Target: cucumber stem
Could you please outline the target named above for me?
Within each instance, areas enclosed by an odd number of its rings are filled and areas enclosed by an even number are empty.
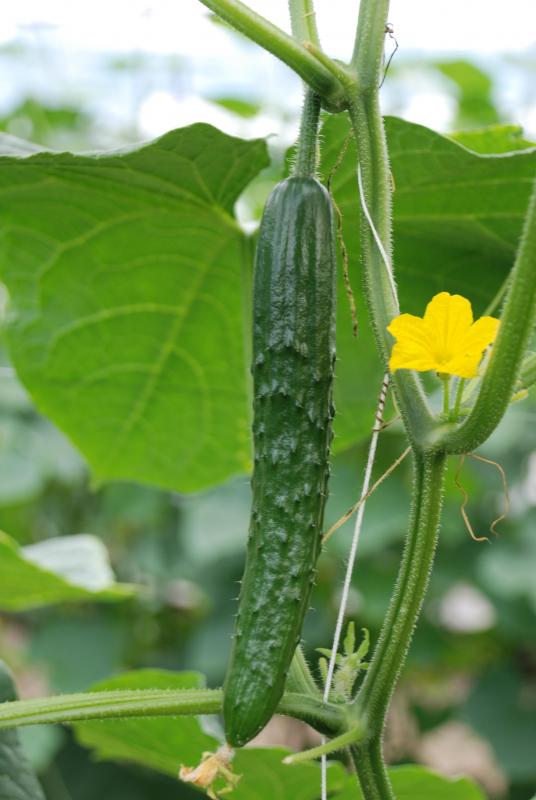
[[[301,43],[308,41],[320,47],[319,37],[316,22],[316,16],[314,8],[313,0],[289,0],[289,9],[291,20],[292,33],[294,38]]]
[[[385,783],[384,772],[378,768],[383,763],[381,757],[381,739],[386,715],[391,697],[399,677],[421,609],[433,563],[437,541],[442,500],[446,456],[442,454],[427,454],[423,456],[415,455],[415,474],[410,527],[396,585],[382,627],[377,646],[361,689],[353,705],[357,720],[366,719],[369,737],[355,755],[354,761],[366,800],[390,800],[392,793],[383,792],[377,787],[373,790],[366,787]]]
[[[301,116],[300,129],[297,151],[296,160],[293,171],[294,177],[315,177],[317,167],[318,153],[318,131],[320,111],[320,97],[310,89],[306,88],[304,102]]]
[[[346,88],[337,80],[332,71],[327,69],[316,57],[305,49],[301,43],[239,0],[201,0],[199,1],[236,29],[274,55],[290,67],[310,86],[321,96],[326,107],[334,111],[340,111],[347,106]]]

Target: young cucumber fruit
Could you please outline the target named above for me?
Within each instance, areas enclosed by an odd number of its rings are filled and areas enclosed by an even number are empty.
[[[252,480],[252,508],[246,561],[231,657],[226,678],[223,708],[227,741],[234,746],[242,746],[255,736],[270,719],[283,693],[286,676],[298,641],[315,576],[315,566],[320,549],[324,507],[327,489],[333,412],[332,391],[335,357],[335,302],[336,254],[332,200],[325,188],[314,178],[291,177],[277,185],[267,201],[261,225],[255,262],[252,367],[254,386],[254,470]]]

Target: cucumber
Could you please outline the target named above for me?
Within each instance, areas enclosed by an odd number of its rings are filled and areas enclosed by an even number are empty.
[[[227,742],[240,747],[254,737],[270,719],[283,693],[286,676],[300,634],[315,576],[316,562],[319,555],[328,478],[333,413],[332,392],[335,358],[336,252],[332,201],[326,189],[313,177],[291,177],[277,185],[267,201],[260,230],[255,262],[252,366],[254,393],[252,508],[246,562],[230,661],[225,681],[223,709]]]

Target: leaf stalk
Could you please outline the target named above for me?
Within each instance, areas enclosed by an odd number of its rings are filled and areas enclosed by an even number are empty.
[[[298,41],[265,18],[255,12],[239,0],[199,0],[208,8],[240,32],[288,65],[322,98],[324,106],[329,110],[336,112],[343,110],[347,105],[346,90],[331,71],[323,64]]]

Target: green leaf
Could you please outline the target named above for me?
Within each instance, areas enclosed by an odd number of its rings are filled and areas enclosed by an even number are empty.
[[[268,163],[264,141],[243,142],[202,124],[175,131],[139,149],[96,156],[42,153],[23,158],[8,156],[0,159],[0,194],[2,205],[0,267],[11,296],[12,321],[9,337],[14,365],[40,410],[54,420],[83,452],[99,479],[127,478],[185,491],[195,490],[249,470],[249,429],[250,425],[247,329],[251,246],[232,215],[235,200],[252,178]],[[10,140],[9,153],[17,152]]]
[[[422,315],[427,303],[435,293],[443,290],[462,294],[471,300],[475,315],[480,315],[499,289],[512,265],[525,214],[536,164],[536,148],[503,155],[479,155],[424,127],[394,118],[386,118],[386,126],[394,188],[394,258],[402,311]],[[376,356],[370,328],[361,298],[359,259],[359,217],[354,145],[352,141],[333,180],[334,194],[343,216],[343,233],[350,257],[350,274],[357,300],[360,325],[358,340],[353,337],[347,301],[341,279],[338,300],[338,357],[336,387],[335,447],[343,449],[371,431],[382,369]],[[324,124],[322,172],[325,177],[330,175],[348,134],[348,124],[345,118],[332,116]]]
[[[107,555],[101,542],[93,536],[55,538],[23,549],[6,534],[0,531],[0,609],[7,611],[21,611],[64,602],[84,601],[116,601],[131,597],[135,587],[115,583],[107,559]]]
[[[417,765],[406,765],[389,769],[389,774],[397,800],[440,800],[485,800],[484,794],[473,782],[465,778],[449,779]],[[362,800],[362,793],[356,786],[355,781],[349,781],[345,791],[338,795],[335,800]]]
[[[17,731],[7,730],[0,732],[0,800],[44,800],[44,795],[23,751]],[[16,700],[17,696],[12,676],[4,663],[0,661],[0,703]]]
[[[76,723],[74,727],[79,741],[94,750],[98,758],[131,761],[176,777],[181,764],[192,767],[197,765],[204,751],[216,751],[221,744],[221,737],[207,734],[197,718],[181,716]],[[247,749],[237,751],[232,770],[243,777],[231,796],[236,800],[316,800],[320,783],[320,772],[317,765],[311,764],[290,767],[281,763],[289,751],[276,749]],[[177,673],[160,670],[142,670],[125,674],[95,685],[92,690],[137,689],[187,689],[202,687],[203,682],[197,673]],[[339,764],[333,764],[328,771],[329,786],[333,792],[343,787],[346,780],[345,772]]]
[[[247,748],[237,751],[234,763],[234,771],[242,777],[237,787],[230,796],[234,800],[318,800],[320,788],[320,769],[316,763],[308,763],[289,766],[282,763],[290,751],[276,748],[270,749]],[[347,780],[346,772],[339,763],[334,762],[328,765],[328,789],[331,795],[343,787]]]
[[[15,366],[37,404],[82,450],[99,479],[126,478],[184,491],[202,489],[250,469],[249,341],[251,245],[232,217],[233,203],[251,178],[266,164],[266,145],[231,138],[206,125],[195,125],[169,134],[137,150],[95,157],[45,154],[0,159],[0,195],[5,201],[0,262],[12,301],[11,348]],[[503,282],[513,261],[536,163],[536,148],[506,155],[480,155],[421,126],[390,117],[386,122],[393,172],[395,258],[403,311],[421,314],[432,295],[441,290],[462,293],[471,299],[476,313],[481,313]],[[342,279],[339,286],[336,449],[342,450],[369,433],[382,372],[361,298],[359,273],[358,206],[354,153],[351,145],[334,180],[335,194],[344,216],[343,232],[350,254],[350,270],[359,308],[360,334],[354,340]],[[324,125],[322,174],[329,175],[349,130],[343,117],[330,117]]]
[[[489,76],[473,63],[463,60],[449,61],[436,64],[441,73],[453,82],[457,90],[458,110],[456,125],[462,127],[487,125],[499,122],[499,115],[494,103],[493,94],[493,82]]]
[[[260,111],[260,104],[239,98],[225,97],[219,98],[210,98],[211,102],[235,114],[244,118],[251,118],[256,116]]]
[[[524,139],[522,127],[515,125],[494,125],[486,128],[469,131],[463,131],[451,134],[450,138],[469,149],[480,154],[497,154],[533,148],[535,143]]]
[[[205,732],[196,717],[190,716],[181,717],[137,718],[78,723],[74,726],[78,741],[94,750],[98,758],[132,761],[176,777],[181,764],[193,766],[198,762],[203,752],[216,749],[220,744],[217,738]],[[94,685],[91,690],[96,692],[108,690],[127,689],[186,689],[203,688],[204,683],[199,673],[187,672],[179,673],[162,670],[148,669],[125,673]]]

